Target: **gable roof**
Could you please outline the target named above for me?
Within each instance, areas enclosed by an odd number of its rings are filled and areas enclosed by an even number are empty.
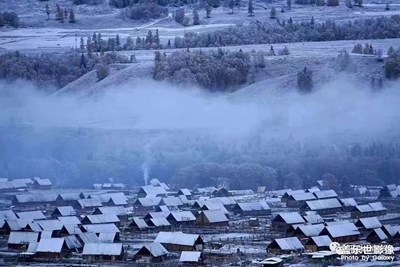
[[[255,211],[266,210],[270,210],[270,208],[266,202],[264,201],[255,201],[253,202],[249,202],[239,203],[235,204],[243,211]]]
[[[274,220],[279,217],[280,217],[288,224],[296,224],[303,223],[305,222],[301,215],[297,212],[284,212],[282,213],[278,213],[276,217],[272,220]]]
[[[58,208],[57,206],[53,212],[53,214],[57,212],[58,210],[58,213],[62,216],[67,216],[76,215],[76,213],[75,209],[71,206],[59,206]]]
[[[295,229],[295,234],[300,232],[304,234],[306,237],[317,236],[318,236],[325,226],[322,224],[316,224],[312,225],[298,225],[296,231]]]
[[[360,235],[360,233],[356,226],[352,223],[346,223],[342,224],[338,224],[329,226],[324,227],[326,228],[321,232],[324,232],[325,230],[329,233],[331,237],[335,238],[349,236]]]
[[[306,245],[313,243],[318,247],[329,247],[332,242],[329,236],[327,235],[323,235],[319,236],[313,236],[307,241]]]
[[[368,217],[366,218],[360,218],[356,223],[357,226],[361,226],[365,228],[365,229],[369,229],[380,228],[382,225],[377,217]]]
[[[118,256],[123,254],[123,250],[122,243],[85,243],[83,250],[82,255],[103,255],[114,256]]]
[[[147,186],[142,186],[139,192],[142,192],[146,194],[146,196],[153,196],[166,195],[167,193],[166,189],[164,187],[160,186],[146,185]]]
[[[204,211],[200,211],[199,217],[202,213],[207,218],[210,223],[214,223],[227,222],[229,221],[225,214],[222,211],[218,210],[202,210]]]
[[[98,207],[94,213],[94,214],[98,213],[103,214],[114,214],[118,216],[127,215],[128,213],[126,209],[122,206],[107,206],[103,207]]]
[[[82,221],[82,223],[86,223],[88,222],[92,224],[96,224],[115,223],[119,223],[120,221],[120,219],[114,214],[99,214],[97,215],[87,215]]]
[[[314,191],[313,193],[318,199],[333,198],[334,198],[338,197],[337,193],[334,190],[330,189],[332,190],[328,190]]]
[[[28,244],[31,242],[37,242],[39,237],[39,233],[35,232],[25,232],[11,231],[8,240],[8,244]]]
[[[38,246],[37,247],[36,252],[53,253],[60,253],[64,244],[64,238],[54,238],[44,239],[42,238],[39,242]]]
[[[342,206],[338,200],[337,198],[327,198],[325,199],[321,199],[308,201],[307,200],[305,205],[311,210],[315,211],[327,209],[337,208],[341,208]]]
[[[158,242],[164,244],[173,244],[185,246],[194,246],[197,241],[197,240],[201,239],[200,235],[196,234],[188,234],[180,232],[159,232],[154,242]]]
[[[148,226],[144,219],[138,217],[134,217],[131,223],[131,227],[132,225],[136,225],[139,229],[147,229],[148,227]]]
[[[113,222],[108,224],[93,224],[85,225],[81,226],[88,232],[99,233],[119,233],[120,231]]]
[[[77,225],[81,224],[80,220],[75,216],[62,216],[64,217],[60,217],[56,218],[62,223],[60,224],[67,225]]]
[[[276,239],[270,243],[269,247],[274,245],[275,244],[282,250],[287,251],[300,250],[304,250],[304,247],[300,241],[297,237],[289,237],[285,238],[282,238]]]
[[[179,261],[180,262],[193,262],[195,263],[200,261],[201,257],[201,252],[199,251],[182,251],[181,254]]]
[[[17,218],[16,214],[11,210],[0,210],[0,221],[3,220],[16,220]]]
[[[48,231],[61,230],[63,225],[59,220],[39,220],[37,222],[42,229],[46,231]]]
[[[159,205],[161,201],[161,197],[159,197],[149,196],[151,197],[139,198],[135,201],[135,205],[140,205],[144,207],[150,207]]]
[[[163,256],[169,253],[168,250],[165,249],[163,245],[157,242],[152,242],[154,243],[148,243],[143,245],[136,254],[141,254],[146,252],[150,254],[153,257],[158,257]]]
[[[102,203],[96,198],[90,198],[86,199],[79,199],[78,202],[79,206],[83,208],[91,208],[98,207],[102,206]]]
[[[307,211],[305,216],[304,214],[303,218],[307,221],[307,222],[312,224],[323,223],[324,221],[324,219],[317,213],[313,211]]]
[[[196,218],[195,217],[192,213],[193,212],[187,211],[178,211],[176,212],[172,212],[167,216],[167,220],[173,219],[178,222],[182,222],[195,221]]]
[[[37,220],[46,219],[46,217],[43,213],[42,211],[28,211],[24,212],[18,212],[17,215],[20,219],[26,219]]]
[[[291,194],[289,197],[289,199],[294,199],[292,200],[299,201],[312,200],[316,199],[315,195],[312,193],[306,192],[308,193],[299,193]]]
[[[340,199],[340,202],[344,205],[342,206],[348,207],[357,206],[357,203],[354,198],[342,198],[344,199]]]

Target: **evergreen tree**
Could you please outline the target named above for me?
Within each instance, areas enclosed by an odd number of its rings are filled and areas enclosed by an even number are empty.
[[[76,22],[75,17],[74,11],[71,9],[69,13],[69,22],[71,23],[75,23]]]
[[[193,12],[193,25],[198,25],[200,24],[200,20],[199,15],[196,9],[194,9]]]
[[[63,13],[59,4],[57,4],[56,7],[56,20],[62,20],[63,14]]]
[[[46,2],[45,9],[47,16],[48,21],[50,18],[50,12],[51,14],[49,6]]]
[[[159,31],[157,28],[154,36],[154,44],[155,42],[158,46],[160,44]]]
[[[172,40],[168,39],[167,48],[171,48],[171,41]]]
[[[353,5],[352,0],[346,0],[346,6],[349,8],[353,8]]]
[[[65,20],[69,18],[69,13],[67,9],[65,7],[63,11],[64,13],[64,18]]]
[[[253,0],[249,0],[248,7],[248,12],[249,16],[254,16],[254,11]]]
[[[92,41],[90,37],[88,37],[87,40],[86,46],[87,52],[89,57],[92,58],[93,47],[92,46]]]
[[[287,0],[287,6],[289,10],[291,9],[292,1],[293,0]]]
[[[390,9],[389,3],[387,3],[385,9],[387,11],[391,10]]]
[[[313,15],[311,18],[310,25],[314,25],[315,24]]]
[[[234,0],[229,0],[228,6],[231,10],[231,14],[233,14],[234,2]]]
[[[303,70],[298,72],[297,75],[297,85],[300,90],[304,92],[309,92],[312,90],[313,84],[312,75],[312,71],[307,69],[306,66]]]
[[[275,19],[277,15],[277,13],[275,7],[272,7],[272,8],[270,12],[270,18]]]
[[[153,40],[153,35],[151,30],[149,30],[147,36],[146,35],[146,39],[145,43],[147,44],[151,44]]]
[[[142,42],[141,38],[138,36],[136,39],[136,45],[140,45]]]
[[[85,47],[84,42],[84,38],[82,37],[80,37],[80,49],[83,53]]]
[[[119,34],[117,34],[116,37],[116,45],[119,46],[121,45]]]
[[[339,4],[339,0],[327,0],[327,6],[338,6]]]
[[[64,19],[65,19],[63,10],[61,8],[60,15],[60,22],[63,23],[64,23]]]
[[[86,69],[86,60],[83,52],[81,55],[80,66],[81,69],[82,67]]]
[[[210,18],[211,13],[212,9],[211,5],[208,4],[206,7],[206,18]]]

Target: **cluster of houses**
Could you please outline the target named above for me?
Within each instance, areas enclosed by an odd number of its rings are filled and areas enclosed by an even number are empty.
[[[184,265],[207,265],[207,261],[216,250],[206,240],[205,236],[225,232],[240,231],[252,234],[260,232],[267,243],[264,256],[274,256],[262,261],[263,265],[282,265],[281,254],[312,255],[316,252],[323,259],[336,258],[336,254],[328,249],[331,242],[361,242],[373,244],[385,242],[396,245],[400,238],[400,226],[394,217],[387,217],[387,209],[377,198],[370,201],[357,202],[355,198],[341,198],[334,190],[315,187],[303,190],[294,190],[268,191],[264,188],[260,188],[255,192],[251,190],[228,190],[224,188],[209,187],[192,190],[185,188],[173,190],[166,184],[154,179],[147,185],[137,188],[130,188],[125,185],[108,183],[94,185],[94,189],[78,191],[55,189],[49,179],[34,178],[32,179],[0,180],[0,188],[8,188],[0,191],[0,199],[5,203],[9,203],[8,207],[0,209],[0,235],[5,238],[5,252],[17,252],[21,261],[73,261],[77,259],[86,263],[104,261],[150,263],[175,262]],[[16,184],[15,190],[7,185]]]

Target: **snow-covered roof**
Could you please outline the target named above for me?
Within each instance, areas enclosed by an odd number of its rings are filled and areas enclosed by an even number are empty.
[[[99,233],[118,233],[120,232],[118,228],[114,223],[111,223],[107,224],[93,224],[85,225],[81,226],[88,232]]]
[[[175,212],[171,212],[170,215],[168,215],[167,219],[170,219],[172,217],[176,220],[174,221],[180,222],[195,221],[196,219],[192,212],[188,211],[179,211]]]
[[[90,198],[86,199],[79,199],[78,201],[79,205],[83,208],[89,208],[98,207],[102,206],[102,203],[96,198]]]
[[[76,225],[72,224],[66,224],[68,225],[63,225],[62,230],[61,228],[62,232],[64,230],[69,234],[71,235],[80,234],[82,233],[81,229]]]
[[[223,213],[228,214],[229,214],[229,211],[226,209],[222,203],[218,201],[219,202],[209,201],[205,201],[203,205],[201,206],[201,210],[221,210]]]
[[[107,206],[103,207],[100,207],[96,208],[96,214],[98,210],[98,213],[105,214],[114,214],[118,216],[125,215],[127,215],[128,214],[126,208],[125,208],[121,206]]]
[[[28,244],[31,242],[36,242],[38,241],[39,233],[35,232],[25,232],[11,231],[8,240],[8,244]]]
[[[315,195],[312,193],[298,193],[294,194],[291,194],[290,198],[294,199],[295,201],[299,201],[312,200],[316,199]]]
[[[374,229],[372,231],[369,235],[370,235],[374,233],[379,237],[379,239],[383,241],[383,240],[387,240],[388,238],[388,236],[384,233],[382,229],[378,228]]]
[[[357,206],[357,203],[354,198],[342,198],[344,199],[340,199],[340,202],[344,205],[342,206],[348,207]]]
[[[75,209],[71,206],[59,206],[61,207],[57,207],[53,213],[57,211],[58,209],[58,211],[61,215],[62,216],[67,216],[76,215],[76,213]]]
[[[46,231],[48,231],[61,230],[61,229],[63,225],[59,220],[53,219],[55,220],[41,220],[37,221],[37,222],[42,229]]]
[[[147,185],[142,187],[141,187],[140,191],[142,191],[148,196],[153,196],[166,195],[167,193],[166,189],[164,187],[160,186]]]
[[[277,217],[279,216],[288,224],[296,224],[303,223],[305,222],[301,215],[297,212],[283,212],[278,214]]]
[[[309,223],[314,224],[324,222],[324,219],[317,213],[313,211],[307,211],[305,216],[304,214],[303,218]]]
[[[148,243],[143,245],[143,247],[136,253],[139,254],[143,252],[143,250],[147,250],[153,257],[158,257],[163,256],[169,253],[168,250],[165,249],[163,245],[157,242],[152,242],[154,243]]]
[[[182,194],[186,196],[190,196],[192,195],[190,190],[186,188],[183,188],[179,190],[178,193],[178,194]]]
[[[336,192],[335,191],[331,189],[332,190],[328,190],[316,191],[312,193],[319,199],[330,198],[334,198],[338,196]]]
[[[41,238],[37,247],[36,252],[53,253],[60,253],[62,249],[64,242],[64,238],[53,238],[45,239]]]
[[[377,217],[368,217],[366,218],[362,218],[358,219],[357,223],[356,224],[357,226],[361,226],[361,225],[366,229],[371,229],[380,228],[382,225]]]
[[[116,205],[127,205],[127,198],[124,193],[120,192],[118,192],[116,193],[95,194],[91,194],[90,197],[90,198],[94,198],[98,199],[101,203],[106,203],[111,201]]]
[[[329,247],[332,242],[329,236],[327,235],[323,235],[319,236],[314,236],[310,237],[315,244],[316,246],[321,247]]]
[[[34,182],[41,186],[51,186],[52,184],[52,183],[49,179],[45,178],[34,177]]]
[[[120,221],[120,219],[114,214],[99,214],[97,215],[87,215],[82,221],[82,223],[86,223],[89,222],[93,224],[97,224],[114,223],[119,223]]]
[[[317,236],[319,235],[322,230],[323,230],[325,226],[322,224],[316,224],[312,225],[299,225],[295,231],[296,232],[301,231],[306,237]]]
[[[144,207],[150,207],[159,205],[161,200],[161,197],[155,197],[151,196],[149,197],[150,196],[143,198],[138,198],[135,203],[136,205],[140,205]]]
[[[341,208],[342,206],[338,200],[337,198],[329,198],[325,199],[320,199],[316,200],[306,201],[306,205],[311,209],[309,210],[315,210],[313,211],[320,210],[336,208]]]
[[[87,243],[94,243],[99,242],[98,236],[95,233],[91,232],[86,232],[78,234],[79,238],[86,244]]]
[[[281,250],[285,250],[289,251],[294,250],[304,250],[304,247],[300,241],[297,237],[286,237],[288,238],[283,238],[275,239],[270,245],[274,243],[274,242],[278,245]]]
[[[347,223],[345,224],[340,224],[328,226],[325,227],[326,231],[327,230],[331,237],[335,238],[347,236],[359,235],[360,233],[356,226],[352,223]]]
[[[83,250],[82,255],[101,255],[114,256],[118,256],[122,254],[123,250],[122,243],[85,243]]]
[[[17,214],[18,218],[22,219],[26,219],[37,220],[46,219],[46,217],[43,213],[42,211],[27,211],[25,212],[18,212]]]
[[[162,217],[157,217],[159,218],[151,218],[150,221],[155,227],[157,227],[170,226],[170,224],[166,218]]]
[[[79,241],[75,235],[64,236],[65,243],[69,249],[75,249],[82,248],[82,244]]]
[[[266,202],[264,201],[257,201],[253,202],[249,202],[241,203],[237,203],[238,207],[243,211],[255,211],[266,210],[270,210],[270,208]]]
[[[195,251],[182,251],[181,254],[179,262],[199,262],[201,258],[201,252]]]
[[[198,234],[188,234],[180,232],[159,232],[154,242],[158,242],[164,244],[173,244],[185,246],[194,246],[196,242],[200,237]]]
[[[169,197],[165,198],[162,198],[162,199],[160,203],[161,205],[165,205],[169,207],[175,207],[182,206],[183,204],[180,198],[178,197]]]
[[[62,223],[60,224],[67,225],[79,225],[81,223],[79,219],[75,216],[62,216],[64,217],[60,217],[56,218]]]
[[[99,233],[99,242],[102,243],[113,243],[116,238],[116,233]]]
[[[67,193],[62,193],[58,195],[57,199],[63,200],[66,201],[71,201],[81,199],[80,194],[80,193],[73,192],[69,192]]]
[[[0,210],[0,221],[3,220],[16,220],[17,218],[17,217],[13,211],[11,210]]]
[[[218,210],[204,210],[200,212],[200,214],[203,213],[206,218],[207,218],[210,223],[214,223],[225,222],[229,221],[225,214],[222,211]]]
[[[15,200],[19,203],[29,203],[48,202],[53,202],[56,200],[57,196],[57,194],[47,193],[46,194],[42,193],[27,193],[23,194],[15,195]]]
[[[133,223],[140,229],[147,229],[148,227],[148,226],[144,219],[138,217],[134,217],[132,223]]]

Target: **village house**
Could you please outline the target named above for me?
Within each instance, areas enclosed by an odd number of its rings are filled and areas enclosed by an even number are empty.
[[[204,242],[200,235],[196,234],[188,234],[180,232],[159,232],[155,240],[155,242],[161,243],[168,251],[202,251],[204,247]]]
[[[342,210],[342,206],[337,198],[328,198],[324,199],[320,199],[308,201],[307,200],[300,210],[305,211],[312,211],[316,212],[321,215],[332,214],[336,214],[336,213],[341,211]],[[322,192],[324,191],[319,191]]]
[[[77,200],[82,199],[82,196],[78,193],[72,192],[68,192],[70,193],[62,193],[57,196],[56,201],[56,205],[59,206],[71,206],[75,204]]]
[[[34,211],[18,212],[16,215],[19,217],[17,218],[23,219],[38,220],[42,220],[46,219],[46,216],[42,213],[44,212],[37,210],[39,211]]]
[[[83,258],[86,262],[99,261],[120,261],[124,260],[124,251],[122,243],[86,243],[83,248],[83,250],[82,254]]]
[[[137,195],[138,198],[152,197],[165,196],[167,195],[167,192],[165,188],[161,186],[145,185],[147,186],[142,186],[138,192]]]
[[[164,261],[166,256],[170,253],[164,248],[162,244],[155,242],[152,243],[144,244],[137,252],[134,257],[135,261],[139,263],[160,263]]]
[[[145,197],[143,198],[138,198],[133,204],[135,210],[144,210],[148,211],[153,209],[155,206],[159,206],[161,201],[161,197]]]
[[[144,219],[137,217],[133,217],[133,218],[129,226],[133,231],[140,231],[147,230],[149,227],[145,221]]]
[[[162,198],[159,204],[159,205],[163,205],[167,206],[170,210],[174,209],[176,210],[180,207],[184,205],[179,197],[165,197],[167,198]]]
[[[12,200],[12,204],[17,207],[26,209],[35,210],[45,209],[55,205],[57,194],[49,193],[43,194],[45,193],[26,193],[22,194],[19,194],[14,196]]]
[[[339,223],[341,224],[336,224],[328,226],[327,226],[321,231],[320,235],[328,235],[332,241],[345,243],[348,242],[352,242],[358,240],[360,236],[360,233],[356,226],[352,223]]]
[[[300,240],[314,236],[318,236],[324,228],[325,226],[322,224],[316,224],[312,225],[297,225],[297,226],[292,235],[293,236],[299,238]]]
[[[286,230],[290,225],[295,224],[303,224],[306,222],[305,221],[301,215],[297,212],[283,212],[285,213],[280,213],[275,216],[273,220],[272,218],[271,224],[272,228],[277,229],[282,229],[286,231]]]
[[[307,251],[319,251],[330,250],[330,245],[332,242],[332,241],[329,236],[325,235],[320,235],[322,236],[313,236],[309,238],[305,244],[305,247]]]
[[[281,238],[273,240],[268,246],[267,248],[267,252],[271,254],[279,254],[298,253],[304,251],[304,247],[300,241],[297,237],[288,237],[286,238]]]
[[[271,210],[267,203],[264,201],[256,201],[254,202],[250,202],[238,203],[234,206],[233,210],[234,214],[239,214],[243,216],[266,216],[271,215]]]
[[[148,226],[152,228],[155,228],[159,230],[169,230],[171,229],[171,225],[169,221],[164,217],[154,217],[156,218],[152,218],[145,220]]]
[[[38,244],[36,249],[35,256],[39,258],[53,259],[62,258],[63,256],[63,251],[68,249],[68,247],[66,246],[64,238],[41,238]]]
[[[200,211],[196,218],[196,222],[195,220],[196,225],[203,227],[206,226],[211,226],[215,227],[228,226],[229,224],[229,220],[223,212],[219,210],[202,210],[204,211]]]
[[[353,210],[355,206],[357,206],[358,205],[354,198],[341,198],[343,199],[339,199],[340,203],[342,204],[343,208],[344,211],[349,212]]]
[[[281,200],[281,202],[287,203],[288,200],[292,194],[302,194],[307,193],[303,190],[302,189],[298,190],[295,190],[289,189],[282,195]]]
[[[384,232],[381,228],[375,228],[377,229],[372,229],[367,236],[366,239],[369,243],[376,244],[381,244],[381,243],[389,240],[389,238]]]
[[[35,189],[44,190],[48,190],[52,189],[52,182],[48,179],[43,179],[38,177],[34,177],[33,180],[33,186]]]
[[[98,199],[94,198],[90,198],[86,199],[78,199],[74,207],[77,209],[81,210],[81,212],[92,212],[95,208],[103,206],[101,202]]]
[[[291,208],[300,207],[305,203],[305,201],[311,200],[315,200],[316,198],[314,194],[310,193],[295,193],[297,194],[292,194],[285,199],[286,205],[288,207],[293,207]]]
[[[306,211],[304,216],[303,217],[306,222],[312,224],[319,224],[324,222],[324,220],[317,212],[313,211]]]
[[[375,216],[385,215],[387,211],[387,209],[383,206],[381,202],[375,202],[371,203],[362,205],[358,205],[354,207],[351,213],[351,217],[354,218],[374,217]]]
[[[37,242],[39,238],[39,233],[35,232],[25,232],[11,231],[10,235],[9,236],[7,244],[8,248],[18,250],[26,250],[30,242]]]
[[[314,191],[313,193],[317,199],[322,199],[333,198],[337,198],[338,196],[336,192],[333,190],[332,189],[328,190]]]
[[[128,214],[127,209],[122,206],[108,206],[104,207],[99,207],[94,210],[93,215],[102,215],[113,214],[117,216],[121,223],[125,223],[124,224],[128,222]]]
[[[177,211],[175,212],[171,212],[166,218],[169,223],[174,226],[181,226],[179,225],[191,226],[195,224],[196,218],[191,211]]]
[[[190,190],[186,188],[184,188],[180,189],[177,193],[177,196],[181,196],[182,195],[186,197],[187,199],[191,200],[192,198],[192,194]]]
[[[64,217],[59,217],[56,219],[60,221],[62,225],[80,225],[81,223],[81,221],[77,218],[79,217],[73,216],[62,216]]]
[[[382,225],[378,219],[377,217],[369,217],[365,218],[361,218],[357,220],[355,224],[363,235],[365,236],[366,235],[372,230],[377,228],[381,228],[382,226]]]
[[[180,264],[184,266],[198,266],[202,264],[203,262],[203,257],[201,252],[199,251],[182,251],[181,254],[179,261]]]
[[[113,223],[117,225],[119,225],[120,221],[118,217],[114,214],[101,214],[97,215],[87,215],[82,219],[81,223],[84,224],[102,224]]]
[[[51,214],[51,217],[55,218],[65,216],[72,216],[77,214],[75,210],[72,206],[59,206],[58,208],[57,206]]]

